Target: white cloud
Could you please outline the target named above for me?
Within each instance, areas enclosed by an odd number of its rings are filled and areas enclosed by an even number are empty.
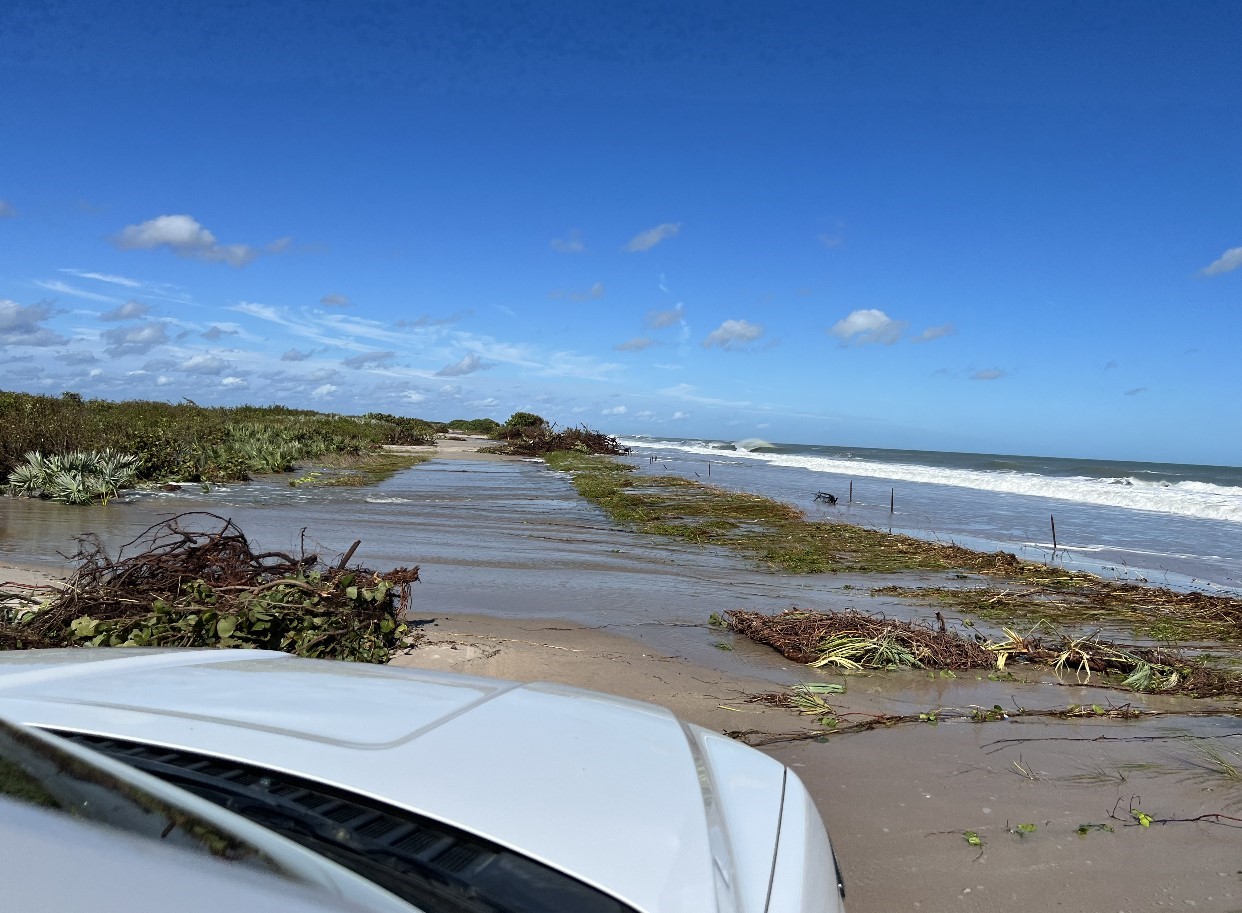
[[[671,417],[672,420],[684,420],[690,418],[689,413],[682,411],[678,410],[673,413]]]
[[[246,386],[248,382],[244,379],[236,376],[226,376],[221,381],[221,386],[228,388],[232,388]]]
[[[208,262],[223,262],[235,267],[241,267],[253,261],[261,252],[255,248],[244,244],[220,244],[212,233],[191,216],[184,214],[162,215],[142,223],[128,226],[113,240],[120,249],[151,249],[166,247],[183,256]]]
[[[738,350],[744,348],[750,343],[760,338],[764,332],[762,326],[752,324],[745,320],[734,320],[730,319],[723,322],[720,327],[710,333],[703,341],[703,347],[718,347],[729,350]]]
[[[650,410],[644,410],[636,413],[635,417],[639,419],[648,420],[655,419],[656,413]]]
[[[648,312],[646,319],[647,326],[654,329],[665,328],[682,322],[684,315],[684,307],[682,303],[678,303],[674,308],[667,310],[653,310]]]
[[[215,375],[220,374],[230,366],[227,361],[217,356],[206,354],[196,354],[183,362],[177,367],[181,371],[194,374]]]
[[[640,252],[649,250],[665,240],[678,234],[682,223],[664,223],[639,233],[626,244],[625,250],[629,252]]]
[[[907,325],[905,321],[895,321],[884,312],[877,309],[860,309],[852,312],[830,329],[829,333],[842,339],[857,344],[877,343],[890,345],[899,340]]]
[[[319,399],[323,399],[329,397],[338,390],[338,386],[331,384],[323,384],[313,390],[310,394],[312,398]]]
[[[1001,369],[995,368],[984,369],[974,372],[969,379],[979,381],[990,381],[999,379],[1006,376],[1006,372]]]
[[[134,300],[130,300],[109,311],[100,314],[100,319],[106,321],[121,321],[135,319],[147,316],[149,309],[147,304]]]
[[[476,408],[481,408],[485,409],[492,408],[499,405],[500,401],[491,397],[479,400],[469,401],[466,405]]]
[[[449,384],[441,385],[439,392],[441,396],[452,398],[460,397],[462,390],[461,385]]]
[[[105,348],[105,353],[113,357],[136,354],[144,354],[157,346],[169,342],[165,324],[156,322],[147,322],[127,327],[120,327],[104,331],[102,335],[108,344]]]
[[[637,337],[615,345],[613,348],[618,351],[633,352],[645,350],[656,342],[648,337]]]
[[[53,308],[50,303],[44,302],[27,306],[23,306],[12,300],[0,299],[0,345],[16,345],[38,347],[60,345],[69,342],[66,338],[41,324],[52,316]]]
[[[913,342],[926,342],[952,335],[956,333],[956,328],[951,322],[941,325],[927,328],[914,338]]]
[[[609,416],[626,414],[628,411],[627,407],[623,405],[618,406],[602,410],[601,415]]]
[[[416,390],[406,390],[401,393],[401,398],[408,403],[415,404],[421,403],[427,400],[427,396]]]
[[[320,305],[328,307],[347,307],[352,305],[351,299],[347,296],[336,293],[331,293],[320,298]]]
[[[484,363],[476,353],[469,353],[458,362],[446,365],[436,372],[435,376],[446,377],[463,376],[490,368],[490,364]]]
[[[17,215],[16,209],[7,201],[3,199],[0,199],[0,218],[11,218]]]
[[[59,271],[81,278],[85,278],[130,288],[144,288],[144,282],[117,275],[100,273],[68,268],[64,268]]]
[[[295,348],[287,351],[281,355],[281,361],[296,362],[308,359],[314,354],[311,351],[303,352]]]
[[[554,238],[550,243],[551,249],[559,253],[579,253],[585,251],[585,246],[580,233],[576,228],[569,232],[565,238]]]
[[[1200,275],[1209,276],[1222,275],[1242,266],[1242,247],[1236,247],[1227,250],[1216,260],[1200,271]]]

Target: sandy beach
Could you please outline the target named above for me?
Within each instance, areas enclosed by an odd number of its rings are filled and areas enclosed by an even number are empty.
[[[986,676],[932,677],[923,671],[839,677],[795,666],[773,651],[706,626],[708,614],[732,609],[841,608],[858,601],[857,581],[829,575],[787,577],[711,549],[626,533],[576,497],[563,478],[527,461],[476,453],[484,438],[441,439],[431,461],[349,505],[294,502],[234,500],[203,501],[278,546],[306,525],[326,543],[364,539],[357,560],[376,568],[411,557],[424,568],[413,619],[425,639],[392,663],[528,681],[553,681],[662,704],[691,721],[715,730],[759,732],[765,751],[794,768],[809,786],[829,827],[846,877],[850,911],[1028,910],[1129,911],[1179,909],[1242,911],[1242,820],[1188,821],[1211,813],[1242,818],[1242,780],[1185,737],[1208,734],[1220,757],[1242,766],[1242,726],[1237,718],[1173,716],[1139,722],[1011,720],[998,722],[919,724],[810,741],[772,741],[807,731],[808,719],[746,698],[812,679],[845,682],[848,691],[830,697],[839,719],[946,708],[1123,704],[1135,695],[1044,680],[1018,682]],[[116,542],[161,514],[204,506],[187,495],[84,515],[56,506],[11,503],[0,579],[34,584],[64,572],[45,544],[22,553],[22,535],[62,543],[73,517],[105,519]],[[1198,706],[1188,699],[1142,697],[1145,706],[1174,711]],[[898,605],[868,599],[865,610],[897,612]],[[1156,819],[1144,828],[1131,808]]]

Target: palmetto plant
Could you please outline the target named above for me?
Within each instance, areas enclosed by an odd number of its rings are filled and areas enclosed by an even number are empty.
[[[24,462],[10,472],[8,480],[10,494],[20,497],[41,498],[69,504],[83,504],[98,501],[106,502],[133,483],[139,461],[137,456],[106,449],[101,451],[71,451],[61,454],[45,455],[37,451],[26,453]]]

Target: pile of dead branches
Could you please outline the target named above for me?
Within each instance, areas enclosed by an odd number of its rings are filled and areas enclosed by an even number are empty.
[[[924,624],[868,615],[855,611],[813,612],[794,609],[775,615],[744,611],[725,612],[725,621],[733,631],[772,647],[791,660],[820,668],[849,672],[867,669],[921,668],[958,671],[985,668],[1004,670],[1015,662],[1048,667],[1060,678],[1070,678],[1080,684],[1096,684],[1142,692],[1176,693],[1204,697],[1242,695],[1242,678],[1171,649],[1130,645],[1099,639],[1097,633],[1074,637],[1052,630],[1047,637],[1038,636],[1044,627],[1039,623],[1024,635],[1006,627],[1000,640],[988,641],[978,635],[968,637]]]
[[[407,632],[402,618],[410,606],[410,585],[419,579],[417,566],[382,573],[347,565],[359,542],[331,565],[304,551],[298,558],[281,552],[255,552],[241,530],[232,521],[210,513],[196,512],[179,515],[152,527],[110,557],[95,536],[78,538],[77,568],[62,587],[12,594],[0,607],[0,648],[87,646],[207,646],[275,649],[304,656],[376,662],[385,662]]]
[[[960,669],[987,668],[995,665],[995,656],[975,641],[916,622],[900,621],[853,611],[835,612],[813,612],[794,609],[774,615],[739,610],[724,613],[731,629],[756,641],[771,646],[787,658],[800,663],[853,670],[859,668],[918,667],[933,669]]]

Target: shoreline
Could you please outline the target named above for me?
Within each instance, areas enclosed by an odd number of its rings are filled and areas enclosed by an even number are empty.
[[[896,612],[898,603],[865,596],[848,575],[797,577],[752,569],[750,561],[706,547],[602,528],[599,512],[579,502],[562,476],[548,477],[524,458],[473,453],[487,438],[441,441],[429,472],[426,464],[381,491],[399,503],[399,522],[422,535],[402,547],[430,555],[412,612],[427,640],[393,658],[392,663],[522,680],[549,680],[661,704],[710,729],[795,733],[814,727],[812,719],[744,700],[795,681],[841,680],[848,692],[828,697],[840,719],[878,712],[921,712],[937,707],[1047,706],[1128,700],[1176,710],[1190,702],[1040,681],[1022,682],[984,675],[947,679],[916,672],[836,677],[806,669],[736,635],[707,629],[707,614],[733,606],[832,608],[866,599],[867,609]],[[1241,830],[1201,821],[1141,827],[1128,814],[1129,797],[1141,794],[1141,808],[1159,820],[1224,812],[1242,817],[1242,787],[1195,755],[1187,736],[1207,736],[1226,752],[1242,747],[1242,720],[1170,718],[1136,722],[1012,720],[982,724],[946,722],[767,746],[761,749],[791,766],[808,785],[829,827],[846,876],[849,910],[1026,910],[1030,907],[1129,911],[1188,905],[1222,912],[1242,908]],[[0,579],[47,580],[39,568],[0,558]],[[966,843],[966,830],[983,838],[980,849]],[[926,616],[931,611],[905,605],[907,615]],[[1035,832],[1013,832],[1018,823],[1036,825]],[[342,539],[347,526],[320,534]],[[377,567],[364,547],[357,560]],[[257,518],[274,509],[260,505],[250,511]],[[1079,825],[1101,826],[1080,836]]]

